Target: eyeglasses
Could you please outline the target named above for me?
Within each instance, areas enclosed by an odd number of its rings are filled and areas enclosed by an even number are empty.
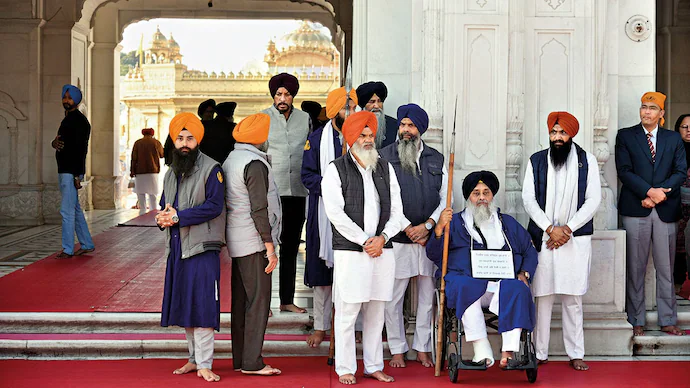
[[[686,130],[688,130],[689,126],[687,125],[681,125],[680,128]]]

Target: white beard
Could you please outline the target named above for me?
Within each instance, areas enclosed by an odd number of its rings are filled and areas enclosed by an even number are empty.
[[[374,171],[376,170],[377,163],[379,156],[378,151],[374,148],[367,150],[362,146],[358,143],[354,143],[351,150],[354,155],[356,155],[359,160],[364,166],[365,169],[370,168]]]
[[[485,223],[489,221],[493,213],[497,212],[497,206],[492,202],[494,201],[489,202],[488,206],[480,205],[478,206],[468,200],[467,205],[467,210],[471,212],[473,216],[474,221],[477,226],[481,228]]]
[[[378,150],[381,146],[381,145],[386,138],[386,117],[383,109],[378,109],[377,111],[373,111],[377,119],[377,132],[375,140],[375,145]]]
[[[418,137],[416,140],[412,141],[405,140],[403,139],[399,139],[397,147],[398,151],[398,155],[401,163],[401,165],[404,171],[416,177],[419,173],[417,163],[417,155],[419,151],[419,146],[421,141]]]

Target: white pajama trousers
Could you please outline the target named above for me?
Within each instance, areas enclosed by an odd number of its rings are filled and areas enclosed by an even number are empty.
[[[314,330],[321,331],[326,331],[331,329],[332,311],[332,286],[315,286],[313,289],[313,296],[314,306],[313,310],[314,318]]]
[[[582,295],[570,295],[560,294],[562,311],[562,325],[563,339],[566,352],[570,359],[584,359],[584,344]],[[552,294],[536,298],[536,317],[537,321],[534,335],[535,339],[536,357],[540,360],[544,360],[548,359],[548,350],[549,346],[552,311],[556,295]]]
[[[409,283],[410,278],[395,279],[393,293],[393,300],[386,302],[385,313],[385,322],[388,342],[390,350],[392,354],[403,354],[410,350],[406,340],[406,332],[404,323],[403,308],[404,296]],[[412,348],[419,352],[431,352],[432,309],[435,287],[434,278],[426,276],[417,275],[417,310],[416,323]]]
[[[357,370],[355,335],[355,324],[358,314],[362,311],[363,327],[363,336],[362,340],[364,372],[368,374],[383,370],[383,354],[382,331],[384,324],[385,301],[372,300],[368,302],[358,303],[346,303],[336,296],[334,300],[335,308],[334,326],[335,338],[335,372],[340,376],[347,374],[355,374]]]
[[[139,205],[139,214],[142,215],[147,213],[147,209],[146,198],[148,195],[148,205],[149,211],[156,210],[158,205],[157,203],[157,199],[155,194],[137,194]]]
[[[465,334],[465,338],[467,342],[473,342],[487,338],[487,330],[483,311],[482,307],[489,307],[490,311],[497,315],[499,311],[499,299],[500,281],[495,292],[486,292],[483,296],[468,307],[465,311],[462,317],[462,322]],[[520,345],[521,328],[517,328],[512,330],[502,333],[502,351],[507,352],[511,352],[519,351]],[[478,356],[475,352],[475,359],[480,359],[489,358],[493,360],[493,355],[489,354]]]
[[[185,328],[185,333],[188,344],[189,356],[189,362],[197,365],[197,369],[211,369],[212,367],[214,348],[214,328]]]

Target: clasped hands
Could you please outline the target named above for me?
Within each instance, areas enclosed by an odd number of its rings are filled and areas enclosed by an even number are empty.
[[[430,230],[427,230],[425,224],[421,224],[413,227],[411,223],[403,230],[408,238],[413,242],[425,246],[429,238],[430,234]],[[433,224],[433,220],[429,219],[428,222],[431,221]]]
[[[672,190],[669,188],[650,188],[647,193],[647,197],[641,202],[643,207],[649,209],[653,208],[658,204],[666,200],[667,198],[666,194]]]
[[[556,226],[550,225],[546,230],[547,235],[550,237],[546,244],[549,250],[557,249],[567,243],[570,239],[572,234],[572,230],[567,226]]]
[[[365,252],[371,257],[376,258],[382,255],[383,251],[383,247],[385,244],[385,240],[383,236],[374,236],[366,240],[363,247]]]
[[[175,224],[172,219],[173,215],[177,215],[177,210],[172,207],[170,203],[166,203],[166,207],[163,210],[159,211],[155,217],[156,223],[162,228],[169,227]]]

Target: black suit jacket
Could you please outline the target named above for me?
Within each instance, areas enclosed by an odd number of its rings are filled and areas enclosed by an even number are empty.
[[[653,164],[646,136],[646,131],[640,123],[632,127],[620,129],[616,137],[615,156],[617,172],[622,185],[618,204],[619,214],[623,216],[640,217],[646,217],[651,213],[651,209],[644,208],[641,203],[650,188],[671,188],[671,192],[667,193],[667,200],[655,206],[659,217],[664,222],[677,222],[681,217],[680,187],[687,177],[687,165],[684,146],[680,134],[660,127],[657,133],[655,162]]]

